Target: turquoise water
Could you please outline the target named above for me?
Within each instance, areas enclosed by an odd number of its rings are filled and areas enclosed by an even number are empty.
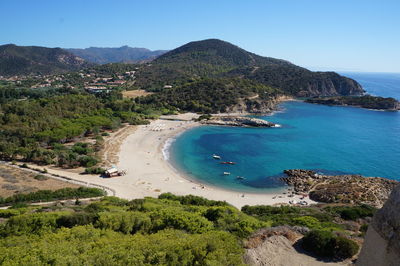
[[[195,128],[184,133],[170,147],[171,161],[178,169],[200,181],[227,189],[250,192],[265,192],[282,188],[283,184],[279,179],[284,169],[314,169],[320,172],[330,174],[349,173],[384,177],[400,180],[400,112],[384,112],[348,107],[333,107],[309,104],[301,102],[285,102],[280,107],[282,111],[261,118],[280,124],[282,128],[271,128],[263,129],[220,127],[208,126]],[[365,75],[362,79],[357,79],[368,91],[373,85],[373,77]],[[221,161],[235,161],[237,165],[221,165],[218,160],[212,159],[212,154],[217,154],[222,157]],[[400,87],[396,93],[396,88],[391,91],[392,95],[382,95],[400,98]],[[379,84],[383,84],[382,89],[391,82],[384,83],[384,78],[380,77]],[[223,175],[223,172],[230,172],[230,175]],[[236,179],[241,175],[246,179]],[[366,87],[366,80],[371,80]]]

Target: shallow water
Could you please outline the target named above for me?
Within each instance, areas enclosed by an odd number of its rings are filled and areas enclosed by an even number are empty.
[[[171,162],[180,170],[194,178],[203,182],[228,189],[249,192],[264,192],[280,188],[284,185],[279,179],[284,169],[314,169],[324,173],[349,173],[384,177],[400,180],[400,112],[391,112],[373,111],[359,108],[345,107],[333,107],[296,102],[285,102],[280,107],[282,111],[262,118],[283,125],[279,128],[268,128],[264,129],[220,127],[208,126],[195,128],[184,133],[172,144],[170,150]],[[367,90],[371,90],[373,77],[364,75],[364,79],[357,79]],[[212,154],[217,154],[222,157],[221,161],[234,161],[237,165],[222,165],[219,160],[212,159]],[[399,91],[394,88],[388,96],[397,97]],[[379,76],[379,84],[383,84],[384,77]],[[384,86],[391,86],[392,79]],[[230,175],[223,175],[223,172],[230,172]],[[369,79],[367,86],[362,83]],[[241,176],[246,179],[236,179]]]

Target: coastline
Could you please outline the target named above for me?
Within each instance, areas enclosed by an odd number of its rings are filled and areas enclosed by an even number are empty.
[[[298,194],[289,198],[284,189],[280,192],[262,193],[241,192],[222,188],[203,183],[188,176],[173,166],[170,161],[165,158],[166,148],[172,141],[185,131],[203,124],[191,120],[200,116],[191,112],[172,116],[163,116],[147,125],[127,126],[112,134],[106,141],[107,147],[102,151],[103,163],[106,167],[115,164],[119,169],[126,170],[127,175],[110,178],[104,178],[97,175],[81,174],[83,169],[63,169],[56,167],[28,164],[29,167],[39,169],[45,167],[50,175],[57,176],[65,180],[70,180],[84,185],[101,187],[108,191],[112,191],[111,195],[130,200],[147,197],[157,197],[162,193],[169,192],[178,195],[187,195],[191,194],[209,199],[224,201],[240,209],[243,205],[270,205],[289,204],[289,201],[305,201],[309,204],[318,203],[307,198],[302,199]]]
[[[127,137],[121,146],[119,157],[118,167],[127,171],[125,176],[113,178],[109,180],[118,180],[124,185],[124,189],[116,190],[117,196],[130,199],[135,198],[141,198],[149,196],[156,198],[159,194],[169,192],[178,195],[186,195],[190,194],[204,197],[209,199],[226,201],[236,207],[240,208],[245,205],[270,205],[286,203],[288,205],[290,200],[300,201],[300,196],[289,197],[286,195],[277,193],[263,194],[232,191],[213,186],[208,185],[192,179],[176,169],[169,161],[164,158],[164,152],[165,147],[171,139],[175,138],[187,130],[201,125],[200,123],[188,120],[165,120],[159,119],[146,126],[139,126],[135,132]],[[307,198],[306,200],[309,204],[316,203]],[[195,114],[182,114],[187,117]]]

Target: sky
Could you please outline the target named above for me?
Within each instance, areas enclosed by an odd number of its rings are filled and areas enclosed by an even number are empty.
[[[400,72],[400,0],[235,0],[72,0],[0,0],[0,44],[13,43],[19,45],[31,45],[68,48],[105,47],[119,47],[123,45],[153,49],[173,49],[191,41],[213,38],[225,40],[260,55],[284,59],[301,66],[316,70],[322,70],[380,72]]]

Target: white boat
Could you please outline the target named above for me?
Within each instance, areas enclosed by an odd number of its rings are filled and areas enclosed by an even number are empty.
[[[221,159],[221,157],[219,155],[213,154],[212,158],[213,157],[215,159]]]
[[[242,176],[237,176],[236,179],[240,179],[241,180],[246,179]]]
[[[230,172],[223,172],[224,175],[230,175]]]

